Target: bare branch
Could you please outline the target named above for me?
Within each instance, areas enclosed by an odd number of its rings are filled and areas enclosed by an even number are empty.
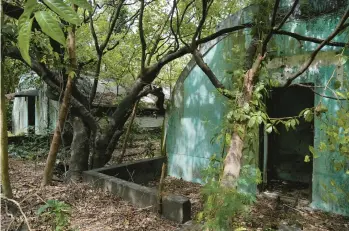
[[[308,61],[305,62],[300,70],[296,73],[287,79],[285,86],[289,86],[292,82],[295,79],[304,73],[309,67],[314,60],[316,56],[325,45],[329,42],[339,33],[340,33],[345,22],[348,19],[349,15],[349,7],[348,7],[344,14],[339,23],[336,27],[334,31],[319,45],[315,51],[313,51]]]
[[[272,29],[275,25],[275,22],[278,8],[280,3],[280,0],[275,0],[275,4],[274,5],[272,18],[271,23],[271,24]]]
[[[220,30],[208,36],[197,40],[196,43],[197,45],[205,43],[210,41],[220,36],[230,33],[240,30],[248,28],[250,28],[255,24],[250,23],[246,23],[241,25],[227,28],[223,29]]]
[[[187,4],[181,16],[181,20],[180,18],[179,24],[177,29],[177,33],[179,33],[179,29],[183,21],[185,15],[190,6],[196,1],[194,0],[193,0]]]
[[[141,72],[143,72],[145,67],[146,55],[146,48],[147,50],[146,44],[143,27],[143,23],[144,5],[144,1],[146,0],[139,0],[141,1],[141,5],[139,17],[139,35],[141,43],[142,49],[141,66]]]
[[[294,11],[296,7],[298,4],[299,0],[295,0],[293,6],[292,4],[292,8],[290,10],[285,16],[280,23],[275,29],[276,31],[280,29],[281,29],[281,28],[290,16]]]
[[[176,0],[174,0],[173,3],[173,5],[170,12],[170,26],[171,32],[174,36],[175,42],[176,42],[175,49],[176,51],[179,47],[179,42],[177,34],[176,34],[174,29],[173,26],[173,17],[176,6],[177,8],[177,4]],[[177,27],[178,29],[178,24]]]
[[[157,49],[158,46],[161,40],[161,36],[171,16],[169,14],[168,17],[167,17],[165,22],[164,22],[157,35],[157,37],[151,50],[149,53],[148,59],[147,60],[146,65],[149,66],[151,62],[151,60],[154,54],[156,53]],[[166,42],[168,40],[167,38]],[[170,37],[169,35],[168,38]]]
[[[171,43],[170,43],[168,47],[163,51],[157,55],[156,59],[159,60],[159,58],[163,56],[164,54],[168,53],[171,49],[172,47],[173,49],[174,42],[173,42]]]
[[[102,52],[100,49],[98,40],[95,30],[93,22],[92,14],[90,13],[89,12],[90,24],[90,29],[94,42],[96,51],[99,56]]]
[[[1,199],[6,200],[16,205],[24,219],[27,226],[27,229],[30,231],[32,231],[32,228],[31,230],[30,225],[28,220],[20,205],[16,200],[12,199],[6,197],[1,195]]]
[[[210,0],[202,0],[202,11],[201,18],[195,32],[193,37],[192,40],[192,45],[195,44],[196,39],[198,38],[201,33],[204,23],[205,23],[209,8],[211,4],[208,4],[208,1]]]
[[[225,87],[218,79],[213,72],[204,61],[203,58],[203,57],[199,50],[195,49],[194,49],[192,53],[193,56],[196,62],[196,63],[207,76],[216,89],[220,91],[222,94],[223,95],[228,98],[231,99],[233,98],[232,95],[227,92]]]
[[[104,6],[104,4],[100,6],[99,4],[96,4],[95,8],[93,10],[92,15],[94,15],[97,9],[98,7],[98,9],[102,9]],[[85,14],[86,10],[84,10],[84,18],[83,23],[88,23],[91,18],[90,17],[86,17]],[[104,13],[104,11],[100,13],[99,14],[99,15],[103,13]]]
[[[348,101],[349,99],[345,98],[341,98],[337,97],[334,91],[332,89],[332,92],[336,97],[329,96],[319,93],[314,90],[314,86],[302,84],[298,84],[298,83],[296,84],[292,84],[289,86],[298,86],[308,88],[312,91],[313,91],[313,93],[322,97],[325,98],[336,100],[344,101]],[[316,87],[319,88],[326,88],[323,86],[318,86],[320,87]]]
[[[107,36],[104,42],[101,44],[100,49],[103,52],[107,45],[114,30],[116,23],[120,16],[121,9],[125,0],[121,0],[116,10],[109,28],[109,30],[107,34]]]
[[[279,6],[280,0],[275,0],[275,2],[273,12],[271,23],[271,27],[269,32],[263,42],[262,47],[262,56],[266,53],[267,47],[267,46],[269,42],[272,37],[273,33],[273,28],[275,24],[276,14],[277,16],[277,11]]]
[[[92,15],[90,15],[91,19],[90,26],[91,24],[91,32],[94,38],[96,50],[97,52],[97,63],[96,67],[94,80],[91,91],[89,99],[89,107],[91,108],[93,100],[94,100],[96,94],[99,78],[102,61],[104,51],[109,42],[112,33],[113,33],[116,23],[119,18],[122,6],[123,6],[124,0],[121,0],[116,9],[106,37],[103,43],[99,46],[98,47],[98,42],[95,31],[93,25]],[[115,43],[113,48],[109,49],[111,50],[115,48],[119,43],[118,41],[117,43]]]
[[[164,47],[165,44],[167,44],[171,37],[169,35],[166,39],[165,37],[164,43],[163,41],[162,44],[158,46],[154,52],[154,54],[158,53],[162,47]],[[172,44],[174,43],[170,43],[168,47],[172,47]],[[156,56],[159,57],[159,55]]]
[[[321,39],[310,37],[305,36],[295,33],[282,30],[277,30],[279,31],[274,31],[274,34],[276,34],[288,36],[292,37],[300,41],[306,41],[315,43],[319,44],[325,41],[324,39]],[[338,42],[334,42],[328,41],[327,40],[326,45],[330,46],[341,47],[345,47],[349,45],[349,43]],[[344,25],[343,26],[344,28]]]

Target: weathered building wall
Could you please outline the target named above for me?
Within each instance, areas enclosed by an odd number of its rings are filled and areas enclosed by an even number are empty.
[[[167,139],[166,144],[169,161],[169,174],[185,180],[202,183],[201,173],[203,168],[207,167],[210,161],[210,157],[214,154],[221,157],[222,153],[223,145],[215,139],[221,132],[223,119],[227,108],[227,101],[224,97],[220,95],[200,68],[196,66],[194,61],[192,60],[185,69],[177,82],[173,91],[171,107],[169,111]],[[219,38],[202,48],[202,52],[206,53],[204,59],[207,64],[213,69],[217,76],[227,88],[231,88],[232,84],[231,74],[227,73],[234,70],[234,66],[241,58],[232,55],[233,43],[244,44],[249,45],[245,40],[245,33],[243,31],[231,35],[226,38]],[[233,16],[233,20],[226,20],[225,26],[230,26],[240,24],[248,15],[243,13]],[[243,44],[240,49],[245,49]]]
[[[21,76],[17,91],[35,90],[38,89],[38,96],[29,96],[31,97],[35,97],[35,112],[34,110],[35,118],[35,134],[40,135],[47,134],[47,132],[55,127],[58,116],[59,102],[51,100],[46,96],[47,84],[41,84],[39,76],[32,72],[30,72]],[[28,96],[23,96],[19,97],[15,97],[13,100],[12,121],[13,121],[12,132],[15,136],[16,135],[28,134]]]
[[[28,133],[28,106],[27,102],[26,97],[16,97],[14,100],[13,106],[12,121],[13,124],[12,129],[12,133],[15,135],[25,134]]]
[[[227,108],[227,101],[221,96],[217,92],[203,72],[191,60],[179,79],[173,92],[171,108],[168,113],[167,152],[169,160],[169,175],[181,178],[188,181],[202,182],[201,170],[207,167],[211,156],[222,152],[222,144],[211,142],[223,126],[223,118]],[[344,171],[334,172],[332,160],[339,157],[339,153],[328,153],[313,160],[312,188],[312,207],[343,214],[349,214],[349,175]],[[276,36],[269,47],[269,56],[275,56],[267,64],[270,71],[269,75],[263,78],[271,77],[283,83],[286,77],[298,69],[308,58],[309,53],[317,47],[315,43],[303,42],[301,47],[297,40],[286,36]],[[223,83],[229,86],[233,80],[225,71],[230,71],[235,68],[232,58],[236,54],[232,51],[233,45],[239,45],[242,49],[246,48],[249,38],[249,32],[239,32],[225,38],[216,45],[210,44],[206,46],[214,46],[205,54],[205,61],[213,70]],[[325,86],[336,69],[336,77],[340,82],[347,78],[349,64],[339,63],[338,55],[339,48],[325,47],[311,66],[296,82],[301,83],[311,83],[317,86]],[[325,38],[333,31],[341,16],[341,12],[337,12],[307,19],[296,20],[286,23],[283,29],[310,37]],[[314,147],[318,148],[320,141],[326,141],[325,131],[321,130],[321,118],[315,118],[314,125]],[[321,101],[330,109],[328,113],[334,115],[342,102],[329,99],[325,99],[315,94],[315,106]],[[239,24],[243,21],[238,17],[234,16],[221,24],[220,29],[226,25]],[[323,88],[315,88],[317,93],[333,96],[331,91]],[[335,41],[347,41],[348,32],[337,37]],[[331,181],[342,186],[342,190],[336,190]],[[258,156],[257,146],[255,156]],[[327,189],[322,185],[328,185]]]

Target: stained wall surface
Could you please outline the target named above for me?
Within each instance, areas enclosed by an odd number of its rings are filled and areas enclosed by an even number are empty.
[[[203,72],[191,61],[185,69],[177,82],[173,95],[171,107],[168,112],[167,137],[166,144],[169,161],[169,175],[195,182],[203,183],[201,173],[202,169],[207,167],[211,156],[222,152],[222,144],[213,141],[222,128],[225,114],[228,108],[227,101],[221,96],[217,92]],[[333,160],[340,158],[340,154],[328,152],[313,160],[312,189],[312,207],[342,214],[349,214],[349,175],[343,170],[338,172],[333,169]],[[296,39],[280,35],[274,37],[269,48],[269,56],[275,57],[267,62],[267,66],[269,70],[269,74],[260,78],[274,78],[281,84],[285,82],[285,78],[298,70],[309,57],[310,52],[316,48],[317,44],[306,42],[299,43]],[[210,45],[211,49],[206,49],[205,61],[212,69],[224,84],[229,88],[234,80],[227,71],[234,70],[234,47],[239,46],[242,50],[247,48],[250,38],[248,31],[233,34]],[[349,79],[348,74],[349,64],[341,61],[338,55],[343,49],[325,46],[309,68],[295,83],[311,83],[317,86],[326,86],[331,77],[342,82]],[[328,13],[306,18],[295,19],[285,24],[282,29],[311,37],[324,38],[330,34],[340,19],[343,8],[332,13]],[[334,115],[340,107],[349,107],[346,102],[321,97],[321,95],[333,96],[331,90],[323,88],[315,88],[316,92],[314,106],[318,105],[320,101],[329,109],[328,114]],[[325,131],[320,128],[324,120],[320,117],[315,117],[314,126],[314,147],[318,149],[319,143],[327,140]],[[243,22],[247,17],[240,13],[238,17],[236,15],[224,21],[218,28],[229,26]],[[334,40],[348,42],[348,32],[344,32]],[[319,10],[324,10],[326,1],[310,1],[311,3],[318,2]],[[254,155],[257,159],[259,155],[257,147]],[[338,190],[334,185],[340,186],[342,190]]]

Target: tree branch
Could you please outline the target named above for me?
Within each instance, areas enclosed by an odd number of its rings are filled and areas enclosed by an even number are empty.
[[[320,44],[326,40],[322,39],[321,39],[310,37],[305,36],[295,33],[282,30],[273,31],[275,32],[273,33],[276,34],[288,36],[292,37],[300,41],[306,41],[315,43]],[[349,45],[349,43],[337,42],[326,41],[326,44],[324,45],[339,47],[345,47]]]
[[[290,10],[284,17],[280,23],[275,29],[277,32],[280,28],[281,30],[281,28],[290,16],[294,11],[296,7],[298,4],[299,0],[295,0],[293,6],[292,4],[292,8]]]
[[[263,42],[262,47],[262,51],[261,53],[263,57],[266,52],[267,50],[267,46],[269,42],[272,37],[273,33],[273,28],[275,25],[275,21],[277,13],[278,8],[279,6],[280,0],[275,0],[275,2],[273,12],[271,23],[271,27],[268,34],[267,35]]]
[[[295,79],[304,73],[309,67],[314,60],[316,56],[324,46],[334,38],[337,34],[341,32],[342,28],[343,25],[348,18],[349,16],[349,7],[348,7],[341,19],[339,23],[336,27],[334,31],[318,46],[316,50],[312,52],[308,61],[305,62],[300,70],[296,73],[287,79],[285,86],[289,86],[292,82]]]
[[[205,43],[210,41],[220,36],[237,31],[243,29],[250,28],[255,24],[250,23],[246,23],[241,25],[227,28],[223,29],[220,30],[204,38],[198,39],[196,42],[197,45]]]
[[[207,0],[202,0],[202,12],[200,20],[193,37],[192,38],[192,44],[195,44],[196,39],[201,32],[203,26],[206,20],[208,10],[207,8],[208,4]]]
[[[312,91],[313,91],[313,93],[322,97],[325,98],[336,100],[344,101],[348,101],[349,99],[345,98],[340,98],[336,96],[336,97],[329,96],[319,93],[314,90],[314,86],[302,84],[292,84],[289,86],[298,86],[308,88]],[[336,95],[334,91],[332,89],[333,94]],[[324,87],[317,87],[320,88],[326,88]]]
[[[175,41],[175,48],[173,49],[177,50],[179,47],[179,42],[177,34],[176,34],[174,29],[173,26],[173,17],[176,6],[177,8],[177,4],[176,0],[173,0],[173,5],[170,12],[170,29],[172,34],[173,34]],[[185,44],[184,41],[183,43]],[[178,28],[178,24],[177,27]],[[180,29],[176,29],[178,30]]]
[[[91,32],[94,38],[97,55],[97,60],[96,69],[94,75],[95,75],[93,84],[92,86],[90,95],[89,100],[89,108],[91,109],[92,104],[96,94],[99,78],[102,61],[104,51],[109,42],[112,33],[113,33],[116,23],[119,18],[122,6],[123,6],[124,0],[121,0],[115,12],[106,37],[103,43],[99,46],[98,45],[98,40],[94,29],[93,24],[92,16],[90,14],[91,20],[91,24],[90,22],[91,28]],[[118,41],[117,43],[115,43],[113,48],[109,49],[110,50],[114,49],[119,43]]]
[[[94,26],[93,22],[92,15],[93,14],[89,13],[90,21],[90,29],[94,42],[96,51],[99,56],[102,52],[100,49],[98,40]]]
[[[156,53],[157,49],[158,46],[161,40],[161,36],[164,30],[166,25],[170,18],[170,16],[169,14],[165,22],[160,29],[157,35],[157,37],[151,50],[149,53],[147,60],[146,65],[149,66],[151,62],[151,60],[154,54]]]
[[[142,49],[141,66],[141,72],[143,72],[145,67],[146,56],[146,52],[147,46],[146,48],[146,43],[144,35],[143,24],[144,4],[144,1],[146,0],[139,0],[141,1],[141,5],[139,19],[139,35],[141,43]]]
[[[199,50],[195,49],[192,52],[192,54],[196,62],[196,63],[207,76],[216,89],[223,95],[229,99],[233,99],[232,95],[227,92],[225,87],[218,79],[213,72],[204,61],[203,58],[203,57]]]
[[[107,45],[110,39],[112,33],[113,33],[116,23],[120,16],[121,9],[125,0],[121,0],[115,12],[115,14],[112,21],[108,32],[105,41],[101,44],[100,48],[101,52],[103,52]]]

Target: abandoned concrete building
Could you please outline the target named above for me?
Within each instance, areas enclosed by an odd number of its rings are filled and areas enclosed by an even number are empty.
[[[16,92],[5,96],[13,103],[12,116],[12,134],[16,136],[26,134],[32,129],[35,134],[40,135],[50,133],[55,128],[58,116],[59,104],[56,98],[48,96],[49,92],[46,84],[41,82],[39,76],[32,72],[22,75]],[[127,93],[127,89],[121,86],[117,85],[111,80],[100,80],[97,87],[97,93],[92,105],[93,105],[94,114],[98,117],[108,116],[117,107],[118,101]],[[157,96],[149,95],[141,99],[141,105],[134,121],[141,127],[146,128],[151,128],[162,127],[163,123],[164,115],[160,112],[156,106]],[[168,87],[162,87],[162,88],[165,100],[170,99],[170,92]]]
[[[264,184],[270,184],[274,181],[285,182],[295,182],[299,185],[305,185],[306,197],[311,200],[311,207],[341,214],[349,214],[349,175],[344,171],[334,171],[332,162],[336,158],[340,158],[340,154],[336,152],[331,152],[307,162],[303,160],[309,152],[309,146],[319,147],[321,141],[326,142],[326,134],[321,128],[322,120],[315,116],[314,121],[310,123],[302,121],[297,129],[290,131],[280,128],[278,135],[265,133],[262,127],[259,132],[259,139],[255,141],[254,152],[244,153],[245,164],[253,164],[259,167],[262,173]],[[189,181],[203,183],[202,174],[202,169],[208,166],[212,155],[222,153],[222,145],[218,142],[211,142],[222,129],[224,117],[228,108],[227,100],[221,96],[198,66],[191,60],[180,76],[175,86],[172,96],[171,107],[168,111],[168,123],[166,137],[166,145],[169,164],[168,171],[169,175]],[[271,97],[265,102],[267,106],[270,117],[282,117],[298,115],[301,110],[314,107],[321,102],[328,108],[328,112],[334,115],[340,107],[348,107],[348,103],[322,96],[333,96],[333,92],[325,88],[314,88],[304,87],[300,85],[325,86],[332,77],[341,82],[348,80],[349,64],[339,60],[337,55],[343,48],[325,46],[307,71],[296,81],[294,85],[286,89],[278,88],[272,89]],[[349,4],[342,1],[307,1],[310,5],[307,12],[301,6],[291,20],[284,25],[283,30],[289,31],[316,38],[326,38],[335,26],[340,18],[343,4]],[[267,61],[268,74],[259,78],[269,78],[282,84],[288,74],[297,71],[317,45],[310,42],[301,42],[289,36],[281,35],[275,35],[269,48],[268,54],[274,58]],[[237,66],[237,52],[246,50],[251,39],[248,29],[215,39],[201,48],[205,61],[226,86],[232,88],[232,72]],[[218,29],[250,22],[255,7],[249,7],[219,23]],[[347,42],[348,33],[344,32],[334,41]],[[333,184],[340,185],[345,190],[334,190]]]

